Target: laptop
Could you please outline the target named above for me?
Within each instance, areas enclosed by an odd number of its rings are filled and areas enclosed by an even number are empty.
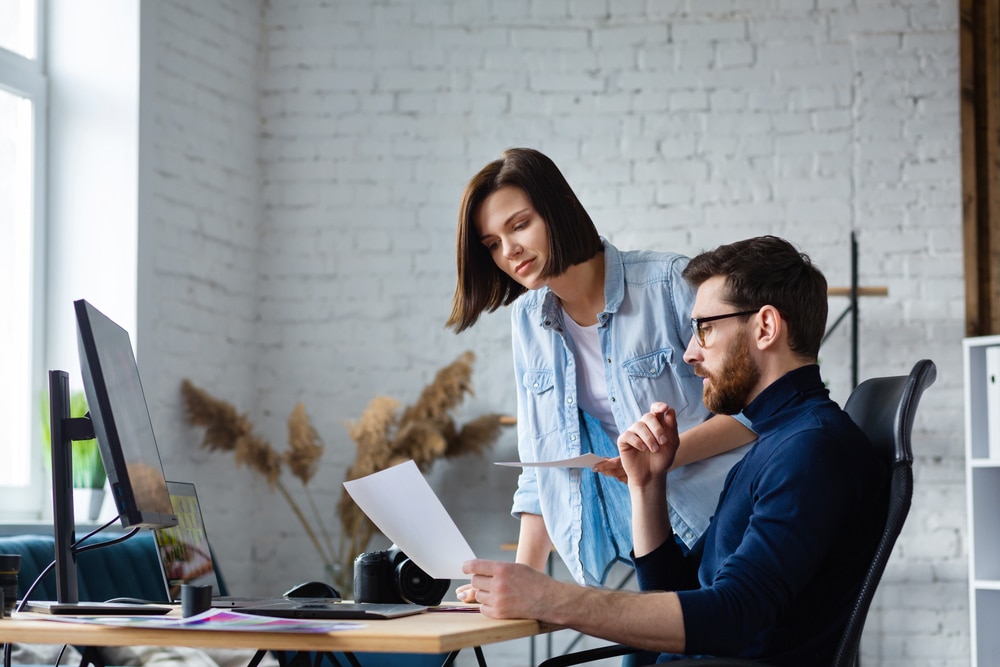
[[[176,604],[180,603],[181,585],[210,585],[212,589],[212,608],[232,608],[255,604],[262,604],[285,601],[281,596],[260,596],[220,595],[220,585],[204,522],[203,516],[195,487],[193,483],[167,481],[167,488],[174,510],[178,517],[178,526],[153,530],[162,578],[169,600]]]
[[[178,521],[177,526],[153,530],[162,578],[169,600],[179,604],[181,584],[212,585],[212,608],[233,608],[241,613],[290,618],[327,619],[369,619],[392,618],[419,613],[426,610],[425,606],[402,603],[362,603],[344,602],[337,598],[291,598],[283,596],[260,596],[220,595],[219,581],[204,522],[201,508],[194,483],[167,481],[168,492]]]

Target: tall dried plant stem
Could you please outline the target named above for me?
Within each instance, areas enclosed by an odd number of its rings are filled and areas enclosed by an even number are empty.
[[[325,563],[333,563],[332,559],[327,555],[315,533],[312,529],[308,521],[296,502],[279,478],[276,482],[275,486],[285,498],[300,521],[311,541]]]
[[[322,535],[326,543],[327,550],[326,554],[332,556],[337,553],[335,548],[328,532],[322,519],[322,515],[319,511],[309,487],[303,486],[306,497],[314,517],[320,529]],[[324,561],[329,564],[332,564],[332,560],[327,558],[324,553]]]

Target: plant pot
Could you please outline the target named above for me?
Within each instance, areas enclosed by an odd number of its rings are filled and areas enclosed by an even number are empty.
[[[78,524],[83,523],[93,523],[98,519],[103,503],[105,492],[104,488],[73,488],[75,522]]]

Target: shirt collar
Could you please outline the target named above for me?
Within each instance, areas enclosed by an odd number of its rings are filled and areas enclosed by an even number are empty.
[[[756,423],[777,413],[792,400],[817,390],[826,390],[821,380],[818,364],[810,364],[791,370],[763,390],[749,405],[744,408],[743,413],[752,423]]]
[[[621,252],[603,237],[601,237],[605,258],[605,276],[604,280],[605,300],[605,309],[597,318],[602,325],[607,319],[606,314],[614,314],[620,306],[624,298],[625,287],[624,280],[624,265]],[[546,285],[540,313],[540,326],[547,328],[552,328],[562,321],[562,309],[555,294]]]

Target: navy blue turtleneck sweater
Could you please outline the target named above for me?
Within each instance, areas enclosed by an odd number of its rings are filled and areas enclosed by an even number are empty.
[[[763,658],[776,665],[829,664],[886,516],[886,472],[865,435],[829,396],[815,364],[793,370],[765,389],[744,411],[759,439],[729,474],[709,529],[686,557],[672,539],[635,562],[641,590],[678,590],[684,621],[687,654]]]

